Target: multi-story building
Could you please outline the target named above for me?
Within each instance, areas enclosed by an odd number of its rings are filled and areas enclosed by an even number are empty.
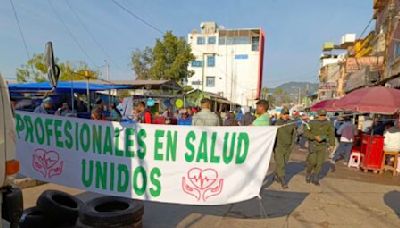
[[[260,96],[263,72],[263,57],[265,37],[264,32],[259,28],[227,29],[219,26],[214,22],[203,22],[201,25],[201,32],[195,30],[188,34],[188,41],[196,58],[189,66],[190,70],[194,71],[194,75],[188,79],[188,85],[201,90],[217,94],[226,98],[231,102],[245,106],[253,106],[255,102]]]
[[[400,0],[374,0],[373,4],[374,12],[373,16],[376,21],[376,25],[375,29],[377,33],[378,38],[375,46],[380,50],[378,53],[379,55],[384,57],[384,61],[383,72],[380,78],[381,84],[385,83],[392,84],[391,79],[396,79],[392,82],[396,82],[400,81],[397,79],[400,75],[400,22],[399,24],[400,16]]]
[[[329,70],[332,64],[340,63],[337,59],[330,56],[323,55],[321,59],[320,79],[319,100],[333,98],[334,95],[332,87],[336,86],[336,96],[338,97],[362,87],[379,85],[383,85],[400,88],[400,0],[373,0],[373,17],[376,21],[375,26],[375,30],[371,32],[363,38],[355,39],[346,46],[345,58],[341,60],[340,69],[340,73],[336,85],[333,81],[337,78],[335,74],[330,74]],[[329,51],[337,48],[342,49],[342,45],[336,45],[332,43],[326,43],[323,49]]]
[[[353,43],[355,39],[355,34],[347,34],[342,37],[341,45],[335,45],[334,43],[330,42],[325,43],[323,47],[323,52],[320,58],[319,82],[318,95],[318,100],[331,99],[341,95],[338,92],[343,85],[339,82],[342,74],[343,63],[345,59],[346,55],[346,49],[349,45]]]

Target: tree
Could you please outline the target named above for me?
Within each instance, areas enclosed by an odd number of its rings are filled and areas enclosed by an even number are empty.
[[[45,64],[44,58],[44,54],[35,54],[32,58],[28,60],[26,64],[22,65],[19,69],[18,67],[16,72],[17,76],[17,81],[20,82],[26,82],[30,80],[32,80],[38,82],[46,81],[46,75],[45,77],[47,70]],[[55,61],[58,62],[57,58]]]
[[[60,75],[60,80],[62,81],[77,80],[84,80],[87,78],[91,79],[95,79],[98,78],[99,72],[91,70],[89,68],[87,64],[83,62],[80,62],[77,66],[73,66],[68,62],[64,63],[59,64],[61,74]]]
[[[259,95],[261,95],[261,99],[267,99],[269,94],[269,89],[267,87],[263,87],[261,90],[261,94]]]
[[[157,39],[154,47],[152,48],[147,47],[142,51],[136,50],[132,53],[131,58],[132,66],[138,79],[165,79],[174,80],[179,83],[184,79],[192,76],[194,72],[188,70],[188,64],[195,59],[193,54],[191,52],[191,48],[189,44],[187,44],[184,38],[179,38],[172,34],[172,32],[166,32],[162,39]]]
[[[150,75],[150,71],[152,60],[152,49],[149,47],[144,47],[146,48],[142,51],[139,49],[135,49],[137,50],[133,51],[131,56],[132,66],[138,80],[139,79],[146,79],[151,78]]]
[[[274,90],[273,95],[274,101],[275,99],[274,105],[281,105],[290,103],[291,101],[289,94],[281,88],[280,89],[279,87]]]
[[[31,81],[40,82],[47,81],[47,68],[45,64],[44,58],[44,54],[35,54],[32,58],[27,61],[27,63],[16,69],[17,79],[18,82],[26,82]],[[88,76],[91,78],[98,78],[98,72],[89,69],[88,65],[86,63],[82,62],[79,63],[78,66],[73,66],[68,62],[62,63],[56,57],[55,62],[60,68],[60,79],[58,79],[62,81],[69,80],[81,80],[85,79],[85,74],[83,73],[86,69],[89,73]]]

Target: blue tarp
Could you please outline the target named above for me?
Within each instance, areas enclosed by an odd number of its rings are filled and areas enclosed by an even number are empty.
[[[51,87],[52,88],[49,82],[42,82],[38,83],[29,83],[13,84],[9,84],[9,89],[11,92],[16,91],[30,91],[51,90]],[[71,83],[70,81],[64,81],[62,82],[58,82],[57,88],[56,91],[59,92],[69,92],[71,91],[71,87],[73,88],[74,92],[86,92],[87,88],[87,83],[85,82],[75,82]],[[109,85],[89,83],[89,90],[92,91],[101,91],[113,89],[124,89],[129,88],[129,86],[123,85]]]

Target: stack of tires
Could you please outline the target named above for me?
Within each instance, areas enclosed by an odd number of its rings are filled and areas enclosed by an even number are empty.
[[[77,227],[84,228],[93,228],[97,227],[102,228],[110,227],[127,228],[143,228],[142,218],[144,213],[144,207],[142,202],[131,199],[129,199],[122,197],[106,196],[104,197],[96,198],[90,201],[80,209],[79,218],[77,223]]]
[[[122,197],[107,196],[96,198],[85,204],[77,198],[66,193],[54,190],[47,190],[37,199],[37,206],[25,210],[21,217],[19,225],[20,228],[31,228],[55,228],[53,227],[68,228],[76,227],[83,228],[92,228],[96,227],[103,228],[109,227],[122,228],[143,228],[142,218],[144,213],[144,207],[142,202]]]
[[[22,215],[20,220],[19,227],[22,228],[41,227],[45,228],[60,227],[75,227],[76,222],[78,217],[79,211],[83,204],[83,202],[77,198],[66,193],[60,191],[54,190],[45,190],[40,196],[37,200],[37,205],[34,207],[25,210]]]

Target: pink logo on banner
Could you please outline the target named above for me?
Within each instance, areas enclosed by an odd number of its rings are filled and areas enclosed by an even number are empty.
[[[194,197],[199,201],[201,200],[205,202],[209,198],[213,196],[217,196],[221,193],[223,186],[223,179],[219,178],[218,173],[216,170],[210,168],[206,169],[196,168],[191,168],[187,173],[187,177],[182,177],[182,188],[185,193]]]
[[[60,158],[58,152],[54,151],[46,151],[43,149],[39,148],[34,151],[32,162],[32,165],[34,169],[35,170],[43,175],[44,178],[50,178],[54,176],[57,176],[61,174],[63,170],[63,162]]]

